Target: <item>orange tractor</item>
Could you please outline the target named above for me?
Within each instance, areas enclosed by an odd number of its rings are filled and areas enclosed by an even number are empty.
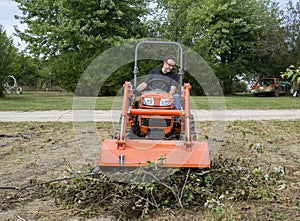
[[[191,114],[190,105],[190,92],[191,86],[187,83],[182,84],[183,73],[181,68],[182,66],[182,50],[181,45],[175,42],[146,41],[140,43],[136,46],[136,50],[134,74],[134,85],[130,82],[125,82],[123,86],[124,88],[123,103],[120,121],[112,139],[105,139],[100,148],[98,167],[145,167],[151,163],[161,167],[178,168],[210,168],[210,157],[207,140],[197,142],[197,137],[195,131],[194,119]],[[164,91],[163,88],[155,89],[151,87],[152,82],[148,82],[149,91],[142,92],[142,94],[139,98],[135,93],[137,74],[137,49],[142,44],[172,44],[178,46],[180,53],[180,60],[179,75],[181,110],[175,110],[173,96]],[[153,79],[153,82],[158,81],[163,81],[160,79]]]

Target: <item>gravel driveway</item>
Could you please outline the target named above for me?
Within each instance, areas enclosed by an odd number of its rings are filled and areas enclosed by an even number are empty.
[[[84,121],[90,121],[99,122],[104,121],[115,122],[119,121],[120,111],[116,110],[105,111],[99,110],[84,110],[76,111],[70,110],[64,111],[52,110],[50,111],[38,111],[28,112],[8,111],[0,112],[0,122],[52,122],[56,121],[61,122]],[[193,110],[191,111],[194,116],[196,121],[224,121],[247,120],[270,120],[274,119],[283,120],[289,120],[300,119],[300,109],[295,109],[291,110],[226,110],[222,111],[218,110],[210,111],[212,110]]]

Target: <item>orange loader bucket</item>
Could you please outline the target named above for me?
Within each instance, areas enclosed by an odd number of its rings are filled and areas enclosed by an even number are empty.
[[[102,144],[101,149],[100,147],[99,161],[98,165],[106,167],[140,167],[149,165],[149,162],[155,163],[158,167],[183,168],[210,168],[210,159],[208,145],[207,141],[193,142],[190,148],[185,148],[184,141],[162,140],[128,140],[122,148],[118,148],[117,141],[116,139],[105,139]]]

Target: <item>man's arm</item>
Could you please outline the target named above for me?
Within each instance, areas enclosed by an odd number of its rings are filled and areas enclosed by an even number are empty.
[[[147,86],[147,83],[143,82],[137,86],[136,90],[139,92],[143,91]]]

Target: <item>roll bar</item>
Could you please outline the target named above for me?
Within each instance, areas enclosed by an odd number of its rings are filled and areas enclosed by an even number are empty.
[[[137,86],[137,80],[138,68],[137,64],[138,56],[138,48],[143,44],[161,44],[170,45],[174,45],[178,46],[179,50],[180,50],[179,67],[179,85],[182,86],[183,78],[183,68],[182,70],[183,62],[183,52],[182,47],[178,42],[160,41],[142,41],[137,44],[135,48],[134,68],[133,73],[134,71],[134,86],[133,84],[134,90]]]

